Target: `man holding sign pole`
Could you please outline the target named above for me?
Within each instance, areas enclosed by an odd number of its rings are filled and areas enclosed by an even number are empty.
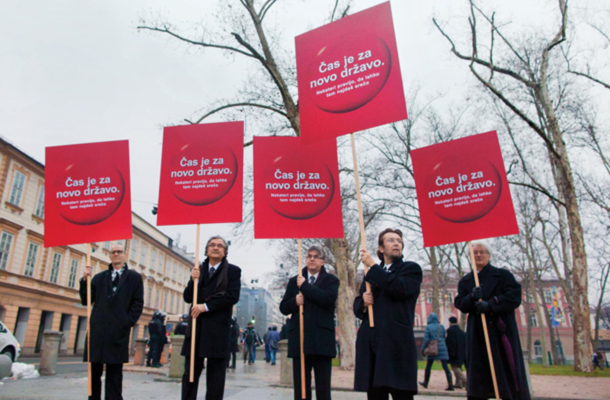
[[[402,231],[389,228],[381,232],[378,238],[378,248],[377,255],[382,262],[377,265],[368,251],[361,249],[361,261],[370,268],[362,283],[359,296],[355,298],[353,308],[356,316],[362,320],[362,325],[358,331],[356,345],[356,365],[354,390],[359,391],[366,391],[368,400],[387,400],[391,393],[394,400],[411,400],[417,392],[417,351],[413,331],[415,308],[422,280],[422,269],[418,264],[403,260],[403,250]],[[374,328],[370,327],[367,311],[371,304],[374,312]],[[372,291],[366,292],[366,282],[370,283]]]
[[[206,244],[206,260],[198,267],[192,268],[191,279],[184,291],[183,298],[186,303],[192,303],[194,295],[194,281],[198,279],[198,289],[197,304],[192,304],[189,323],[181,355],[186,356],[185,365],[185,370],[182,381],[182,399],[196,400],[197,396],[199,379],[203,369],[204,359],[207,359],[206,383],[207,387],[206,400],[219,400],[223,399],[226,374],[226,367],[230,351],[230,336],[232,308],[239,300],[241,283],[241,269],[227,262],[228,244],[221,236],[212,236]],[[192,318],[196,318],[196,329],[195,352],[191,351]],[[194,381],[190,383],[190,357],[195,357],[194,364]]]
[[[110,252],[111,263],[106,270],[96,274],[91,281],[91,302],[94,306],[90,317],[90,343],[89,347],[90,357],[85,351],[85,361],[91,361],[92,386],[90,399],[101,399],[101,377],[106,363],[105,399],[122,399],[122,372],[123,364],[129,362],[129,338],[131,328],[136,324],[142,313],[144,302],[144,292],[141,274],[127,268],[124,246],[116,245],[111,247]],[[79,290],[82,304],[87,305],[87,277],[91,275],[91,267],[86,265],[83,277],[80,281]]]
[[[316,246],[312,246],[307,250],[306,265],[302,275],[294,277],[289,280],[285,294],[280,304],[280,311],[285,315],[292,315],[289,321],[288,346],[288,357],[293,358],[294,396],[295,400],[300,400],[304,398],[311,400],[311,372],[313,368],[315,375],[316,400],[331,400],[331,382],[332,358],[336,357],[334,314],[340,280],[335,276],[327,273],[324,267],[325,257],[323,250]],[[304,327],[304,339],[305,379],[306,397],[302,397],[301,391],[300,332],[299,305],[303,305]]]
[[[513,399],[530,400],[530,392],[528,387],[517,325],[514,311],[520,306],[522,298],[521,287],[511,272],[505,269],[499,269],[490,264],[491,248],[485,242],[472,242],[472,251],[480,286],[476,286],[474,277],[472,272],[464,276],[458,284],[458,294],[455,300],[455,306],[464,313],[468,313],[466,340],[467,395],[469,400],[486,399],[495,397],[488,355],[484,337],[481,314],[485,314],[486,318],[492,357],[500,398],[505,399]]]

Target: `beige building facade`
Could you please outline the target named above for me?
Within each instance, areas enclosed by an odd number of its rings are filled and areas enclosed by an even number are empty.
[[[47,248],[43,247],[44,229],[44,166],[4,140],[0,139],[0,319],[13,333],[21,345],[22,354],[33,354],[41,351],[43,330],[63,331],[64,335],[60,350],[65,354],[83,354],[87,322],[86,307],[81,305],[78,290],[86,260],[87,244]],[[134,213],[132,217],[133,238],[106,242],[92,243],[91,261],[94,275],[109,267],[109,251],[112,245],[120,244],[126,248],[129,267],[140,273],[144,279],[145,301],[144,312],[132,331],[131,337],[132,351],[135,347],[135,339],[148,336],[148,324],[155,310],[162,310],[170,314],[182,314],[189,310],[182,298],[182,293],[189,277],[194,258],[173,246],[171,239]]]

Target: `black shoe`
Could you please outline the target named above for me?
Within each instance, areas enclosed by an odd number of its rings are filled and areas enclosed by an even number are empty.
[[[153,364],[152,367],[155,368],[160,368],[164,365],[162,364],[158,363],[160,364]]]
[[[445,391],[454,391],[454,387],[452,386],[450,386],[446,388]]]
[[[427,389],[428,384],[423,382],[419,382],[419,384],[423,387]]]
[[[271,363],[271,365],[276,365],[276,363]]]

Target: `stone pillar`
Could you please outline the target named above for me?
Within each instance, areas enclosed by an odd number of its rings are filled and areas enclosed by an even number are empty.
[[[184,373],[185,365],[185,357],[181,355],[182,347],[185,339],[184,335],[175,335],[171,337],[171,346],[172,348],[170,360],[169,375],[170,378],[182,378]]]
[[[39,369],[39,373],[42,375],[56,375],[56,367],[59,351],[60,344],[64,333],[57,331],[45,330],[43,334],[44,342]]]
[[[522,350],[523,354],[523,360],[525,371],[528,386],[530,393],[530,398],[533,398],[534,394],[533,393],[533,388],[532,386],[530,373],[529,366],[529,350]]]
[[[10,357],[6,355],[2,354],[0,354],[0,380],[11,376],[12,366],[12,361]]]
[[[147,339],[136,339],[135,349],[136,348],[134,359],[134,365],[144,365],[146,361],[146,343]]]
[[[292,387],[293,385],[293,360],[287,357],[288,351],[288,339],[283,339],[278,342],[280,357],[280,384]]]

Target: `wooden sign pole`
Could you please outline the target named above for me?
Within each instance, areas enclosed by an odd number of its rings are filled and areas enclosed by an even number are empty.
[[[360,232],[362,249],[366,251],[366,240],[364,224],[362,204],[360,188],[358,168],[357,158],[356,154],[355,139],[352,132],[350,135],[352,150],[354,169],[355,180],[356,188],[357,200],[359,215]],[[374,326],[373,309],[372,305],[368,306],[369,325],[372,329]],[[367,293],[371,293],[371,290],[369,282],[366,282],[366,289]],[[368,272],[368,267],[364,264],[364,270],[365,276]]]
[[[484,313],[481,313],[482,325],[483,323],[484,336],[486,345],[491,372],[495,395],[496,399],[500,400],[499,392],[498,387],[493,360],[490,343],[487,325],[486,322],[486,317]],[[474,253],[473,249],[472,242],[468,242],[472,266],[472,272],[475,280],[475,284],[477,287],[480,286],[478,275],[476,268]],[[482,299],[478,300],[482,302]]]
[[[306,399],[305,367],[304,350],[304,324],[303,305],[299,305],[299,310],[300,332],[300,358],[301,380],[301,398]],[[302,268],[302,243],[301,239],[298,239],[298,273],[300,277],[303,277]]]
[[[87,276],[87,344],[88,378],[88,395],[92,397],[92,377],[90,345],[90,333],[91,303],[91,274]],[[86,266],[91,266],[91,244],[87,242]]]
[[[192,318],[191,344],[190,365],[189,382],[192,383],[194,382],[194,362],[196,355],[196,318]],[[196,239],[196,250],[195,254],[194,267],[198,267],[199,265],[200,228],[201,224],[197,224]],[[198,284],[199,280],[198,278],[194,280],[194,285],[193,300],[192,307],[196,307],[198,299]]]

